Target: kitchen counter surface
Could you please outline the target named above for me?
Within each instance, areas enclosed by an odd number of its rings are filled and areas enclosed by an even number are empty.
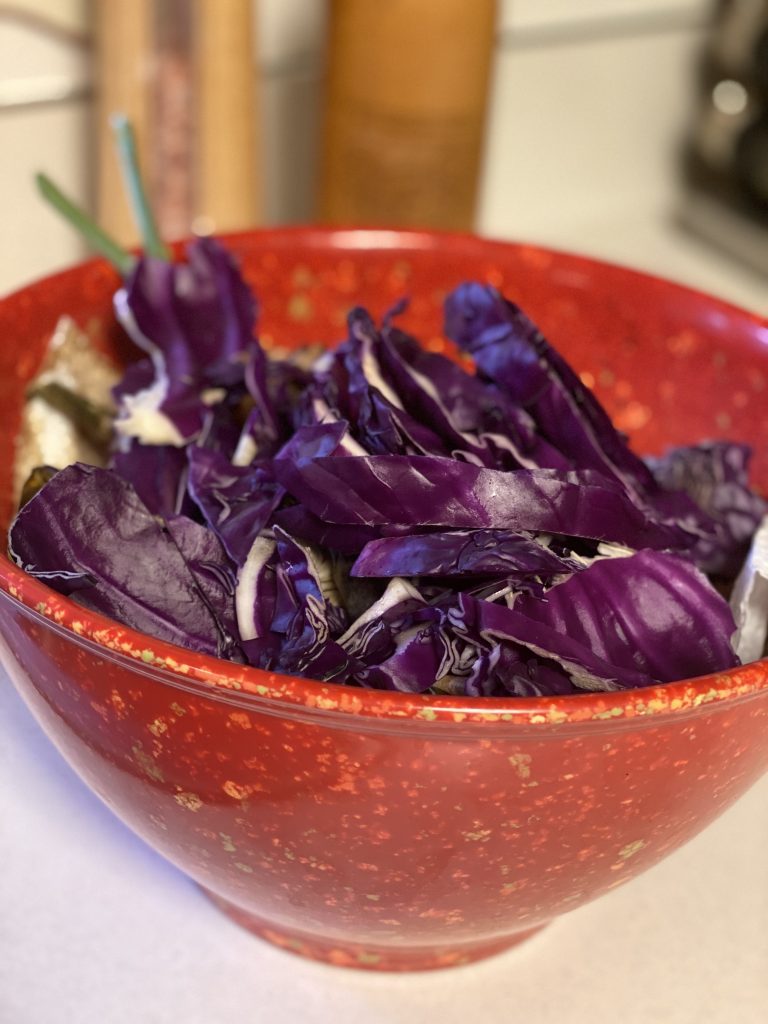
[[[79,782],[40,731],[4,676],[0,688],[0,1019],[5,1024],[224,1024],[234,1021],[264,1024],[403,1024],[523,1021],[527,1024],[563,1024],[615,1020],[633,1024],[763,1024],[768,1006],[768,812],[768,776],[699,837],[633,882],[555,922],[527,944],[479,964],[449,971],[397,976],[356,972],[307,962],[269,946],[227,921],[182,875],[143,845]]]
[[[0,677],[0,1024],[224,1024],[232,1021],[277,1024],[403,1024],[523,1021],[527,1024],[576,1024],[615,1020],[632,1024],[763,1024],[768,1010],[768,777],[759,783],[704,833],[640,878],[558,921],[520,948],[474,966],[430,974],[391,976],[349,971],[306,962],[249,936],[218,913],[190,882],[136,839],[77,779],[42,734],[5,677]],[[540,239],[654,270],[765,313],[767,288],[759,280],[665,225],[606,223],[568,237]],[[503,235],[506,225],[484,224],[488,234]]]

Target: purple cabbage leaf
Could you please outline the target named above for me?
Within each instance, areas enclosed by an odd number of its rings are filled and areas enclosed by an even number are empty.
[[[187,492],[188,472],[189,468],[186,449],[170,445],[146,445],[131,437],[122,447],[113,453],[110,466],[121,478],[131,484],[149,511],[157,515],[170,516],[182,513],[189,514],[193,507]]]
[[[162,640],[208,654],[225,656],[232,650],[232,636],[217,619],[180,548],[161,521],[150,513],[131,485],[112,472],[76,463],[57,473],[17,515],[10,529],[10,554],[17,565],[61,592],[72,595],[77,603]]]
[[[648,467],[631,450],[591,391],[583,384],[576,373],[548,343],[538,328],[520,308],[505,299],[493,287],[467,282],[448,296],[445,305],[446,334],[471,355],[482,375],[494,383],[530,413],[542,435],[579,468],[590,468],[621,481],[637,498],[654,489],[654,479]]]
[[[546,581],[581,570],[586,564],[584,560],[558,555],[543,539],[530,534],[498,530],[481,530],[448,531],[377,539],[369,542],[362,551],[351,569],[352,575],[378,577],[407,576],[430,576],[453,577],[488,575],[502,577],[515,582],[524,582],[531,579]]]
[[[639,672],[647,682],[668,682],[722,670],[740,664],[730,644],[737,625],[728,604],[693,564],[672,554],[646,550],[621,558],[601,559],[546,592],[540,600],[525,594],[514,597],[513,610],[530,622],[540,623],[592,652],[594,656],[615,667],[616,680],[625,686]]]
[[[355,526],[438,527],[453,529],[486,529],[552,533],[612,541],[637,549],[645,547],[686,549],[694,539],[680,526],[655,521],[632,501],[615,482],[591,470],[564,473],[554,470],[499,471],[455,460],[428,456],[383,456],[301,459],[276,458],[275,476],[290,494],[322,520]]]
[[[284,493],[283,489],[275,480],[268,464],[243,467],[235,466],[226,458],[214,451],[191,445],[187,450],[189,465],[188,491],[211,529],[220,539],[229,555],[237,566],[245,561],[253,542],[270,520],[271,516],[282,500]]]
[[[348,623],[348,619],[335,588],[327,557],[321,552],[296,540],[278,527],[273,527],[274,549],[264,537],[255,543],[240,575],[236,601],[239,621],[250,635],[244,645],[249,661],[261,668],[326,680],[347,676],[349,671],[349,655],[336,641]],[[267,630],[267,613],[272,613]]]
[[[150,356],[151,377],[145,362],[115,389],[119,405],[116,429],[119,435],[138,437],[143,443],[181,446],[200,435],[208,407],[223,398],[227,390],[246,378],[251,395],[263,414],[266,426],[274,422],[267,389],[265,357],[254,337],[257,308],[255,300],[228,252],[214,239],[201,238],[188,245],[186,262],[172,263],[149,257],[140,258],[125,284],[115,295],[115,311],[119,321],[133,341]]]
[[[703,536],[697,544],[693,556],[702,569],[708,573],[731,576],[737,573],[745,557],[752,537],[768,510],[768,503],[749,487],[748,469],[751,452],[750,446],[727,441],[709,441],[695,445],[673,448],[660,457],[646,459],[659,485],[673,494],[683,492],[717,524],[716,537]]]
[[[625,438],[616,430],[605,410],[567,362],[553,349],[525,313],[490,287],[470,282],[457,288],[446,300],[446,330],[451,339],[473,356],[481,375],[495,383],[529,412],[542,435],[580,468],[594,468],[621,483],[639,506],[645,507],[653,518],[676,526],[697,537],[688,554],[704,571],[734,575],[746,550],[744,531],[759,521],[756,497],[747,489],[744,459],[734,449],[701,447],[684,450],[656,463],[653,470],[630,449]],[[687,462],[694,472],[686,474],[683,467]],[[714,487],[703,483],[709,475]]]
[[[427,352],[413,339],[395,328],[383,330],[380,345],[380,361],[410,412],[427,422],[442,436],[454,456],[494,468],[556,468],[566,470],[572,468],[569,461],[542,437],[529,414],[519,405],[511,401],[495,386],[468,372],[455,362],[440,354]]]

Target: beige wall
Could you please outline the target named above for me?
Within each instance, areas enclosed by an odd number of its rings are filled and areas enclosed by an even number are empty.
[[[537,0],[506,0],[501,6],[496,70],[478,226],[485,233],[503,237],[520,237],[573,247],[572,239],[583,233],[585,250],[610,252],[612,218],[627,207],[654,218],[674,201],[676,148],[690,107],[692,61],[700,43],[708,0]],[[43,169],[84,202],[89,202],[89,51],[84,0],[25,0],[38,15],[54,16],[58,31],[52,34],[38,22],[10,17],[7,10],[24,4],[0,4],[0,226],[0,292],[82,257],[80,244],[34,196],[31,181],[34,170]],[[268,217],[271,222],[307,220],[310,214],[325,6],[323,0],[260,0],[258,26],[261,61],[265,77],[265,155]]]

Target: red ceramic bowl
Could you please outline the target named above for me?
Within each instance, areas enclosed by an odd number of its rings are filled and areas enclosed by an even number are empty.
[[[452,699],[368,691],[264,673],[191,653],[131,631],[80,608],[1,560],[0,631],[4,664],[33,713],[72,766],[125,823],[196,881],[237,921],[278,945],[332,963],[380,969],[416,969],[464,963],[509,946],[557,916],[628,880],[698,833],[768,768],[768,662],[712,676],[638,691],[544,699]],[[768,326],[752,315],[668,282],[575,256],[453,234],[310,230],[269,230],[230,239],[262,299],[264,338],[282,344],[338,340],[348,306],[362,301],[381,313],[405,292],[413,296],[405,323],[439,350],[440,301],[447,288],[471,276],[501,286],[527,309],[605,401],[620,427],[646,452],[712,435],[742,438],[756,445],[756,480],[768,484],[768,418],[754,415],[768,384]],[[99,325],[105,347],[118,345],[109,310],[116,277],[102,263],[93,262],[33,285],[0,303],[0,416],[6,451],[11,450],[24,392],[59,313]],[[9,458],[0,465],[3,525],[11,514]]]

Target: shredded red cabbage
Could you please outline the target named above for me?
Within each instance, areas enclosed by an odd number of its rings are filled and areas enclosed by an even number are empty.
[[[255,336],[257,304],[232,259],[217,242],[199,239],[181,264],[142,258],[114,300],[118,318],[144,354],[116,389],[115,445],[107,470],[78,464],[60,469],[21,510],[10,528],[9,549],[17,564],[81,604],[169,642],[266,669],[366,687],[475,696],[553,695],[644,686],[726,669],[739,663],[731,641],[737,627],[728,604],[704,573],[735,577],[767,504],[748,487],[746,446],[723,442],[678,450],[652,462],[635,455],[591,392],[523,312],[488,285],[470,283],[457,288],[446,301],[446,333],[475,361],[476,373],[424,348],[395,325],[396,310],[378,327],[364,309],[351,310],[347,340],[306,369],[267,357]]]

